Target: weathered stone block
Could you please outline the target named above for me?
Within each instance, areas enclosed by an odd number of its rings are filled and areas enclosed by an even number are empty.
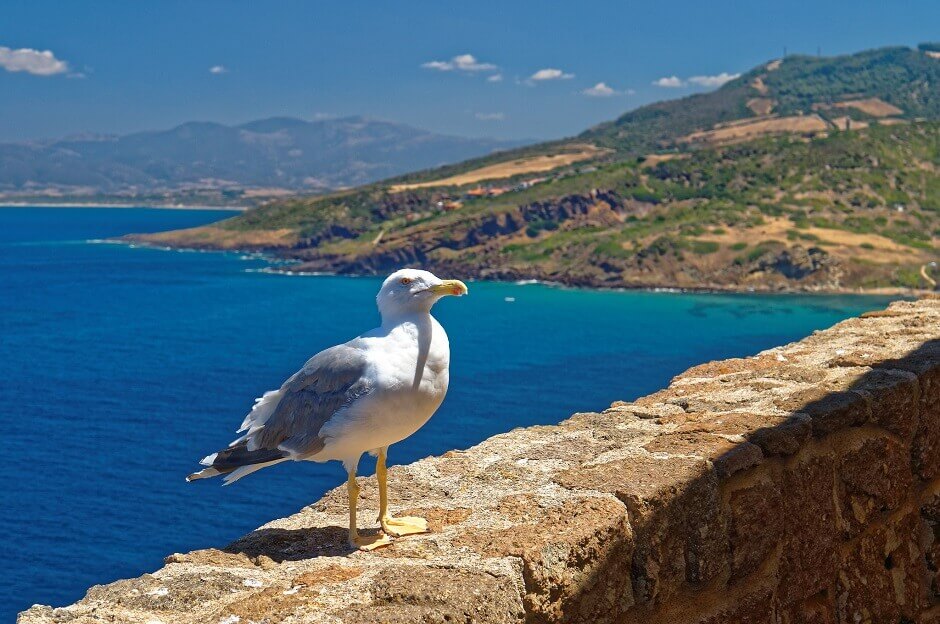
[[[928,572],[928,598],[931,603],[940,605],[940,535],[936,535],[940,532],[935,525],[929,529],[935,533],[933,540],[926,549],[925,558],[925,562]]]
[[[911,439],[915,434],[918,424],[918,406],[920,395],[919,385],[916,376],[911,372],[874,369],[863,375],[853,386],[854,390],[867,396],[870,401],[870,420],[905,440]]]
[[[866,533],[847,545],[839,566],[836,603],[840,622],[869,622],[873,624],[887,622],[913,621],[926,606],[925,563],[918,541],[920,517],[916,511],[911,511]]]
[[[783,525],[782,544],[779,573],[779,597],[781,604],[785,606],[797,601],[801,601],[824,590],[834,578],[838,561],[837,549],[838,533],[833,493],[835,473],[835,462],[833,457],[826,455],[808,455],[795,458],[784,468],[781,491],[783,516],[786,520]]]
[[[909,494],[913,485],[913,480],[906,446],[886,436],[877,436],[859,440],[842,451],[838,471],[841,487],[840,495],[841,517],[845,538],[852,538],[880,515],[895,510]]]
[[[775,425],[761,428],[747,435],[747,440],[760,447],[765,456],[786,456],[795,454],[802,448],[811,435],[812,428],[810,416],[800,414],[796,414]]]
[[[888,369],[895,369],[909,371],[917,375],[920,389],[919,418],[912,444],[912,463],[915,474],[926,481],[940,476],[940,339],[933,339],[921,344],[903,356],[881,362],[879,366]],[[937,325],[934,321],[934,333]]]
[[[775,402],[780,409],[807,414],[810,418],[813,435],[819,437],[853,426],[860,425],[868,419],[869,407],[865,396],[853,391],[833,391],[823,387],[814,387],[791,394],[791,395]]]
[[[334,615],[351,624],[397,624],[463,622],[484,622],[498,624],[518,623],[524,621],[525,613],[521,597],[511,579],[498,577],[482,572],[452,568],[408,565],[392,567],[381,571],[370,584],[372,600],[369,604],[348,608]]]
[[[778,544],[783,522],[782,509],[782,501],[779,484],[773,481],[768,475],[750,484],[732,491],[728,494],[729,518],[729,537],[731,556],[731,582],[746,576],[758,568],[763,561],[773,552]]]
[[[936,479],[940,474],[940,371],[936,374],[925,375],[921,378],[922,390],[922,396],[920,404],[920,417],[912,445],[912,465],[915,472],[921,479],[926,480]]]
[[[531,510],[524,522],[512,527],[499,529],[473,528],[463,531],[454,541],[454,546],[465,547],[486,556],[498,557],[513,556],[522,559],[525,587],[525,607],[531,621],[600,622],[615,621],[634,604],[630,576],[633,551],[633,538],[624,506],[613,498],[591,497],[567,502],[557,507],[541,508],[536,504],[525,505]]]
[[[928,572],[928,595],[929,601],[940,609],[940,494],[930,497],[923,505],[920,511],[922,519],[921,536],[921,545],[925,552],[925,562]]]
[[[729,436],[744,435],[760,429],[777,426],[789,418],[789,414],[763,414],[751,412],[712,412],[688,414],[683,414],[683,418],[667,417],[662,419],[663,424],[677,424],[675,432],[698,432]]]
[[[661,434],[643,447],[651,453],[660,453],[697,456],[710,461],[714,464],[718,478],[722,479],[757,465],[764,459],[760,448],[748,442],[736,442],[722,436],[704,432],[684,431]]]
[[[627,505],[635,537],[632,579],[635,599],[639,604],[665,600],[685,583],[705,583],[727,567],[727,527],[720,508],[717,478],[705,460],[678,456],[657,457],[635,456],[611,462],[564,471],[555,476],[555,481],[564,487],[589,489],[613,494]]]
[[[775,624],[836,624],[836,612],[832,592],[825,590],[818,594],[784,607],[778,607]]]
[[[928,497],[922,506],[921,511],[922,516],[928,520],[933,522],[940,523],[940,494],[935,494]]]
[[[243,589],[242,578],[227,571],[220,571],[209,573],[201,573],[192,570],[161,578],[146,574],[138,580],[123,580],[108,584],[95,586],[89,589],[86,599],[93,603],[108,603],[130,612],[142,612],[153,611],[169,613],[176,612],[185,613],[191,606],[207,603],[228,595],[234,590]]]
[[[933,607],[921,614],[919,618],[916,620],[916,624],[940,624],[940,605]]]
[[[725,360],[710,362],[696,366],[675,377],[673,381],[714,378],[729,378],[735,380],[748,380],[758,378],[809,383],[818,383],[824,378],[825,374],[810,367],[795,365],[785,359],[779,359],[776,354],[765,352],[757,356],[745,358],[733,358]]]
[[[696,620],[696,624],[771,624],[774,620],[773,595],[772,590],[761,588],[751,594],[736,600],[732,604],[720,609],[715,613],[711,613],[700,619]]]
[[[704,584],[717,577],[727,570],[728,560],[727,521],[720,504],[720,497],[717,478],[713,472],[708,474],[703,479],[690,483],[684,494],[678,497],[677,502],[683,508],[682,519],[682,531],[686,540],[685,549],[686,581],[692,584]]]
[[[759,448],[763,456],[791,455],[796,453],[811,436],[810,418],[803,414],[750,412],[717,412],[674,415],[662,418],[661,423],[678,425],[675,429],[674,434],[689,433],[705,433],[723,436],[740,436]]]

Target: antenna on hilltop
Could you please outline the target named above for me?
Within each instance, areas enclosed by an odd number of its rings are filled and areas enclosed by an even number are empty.
[[[786,58],[787,56],[787,46],[784,46],[783,49],[783,57]]]
[[[821,57],[821,46],[817,46],[817,57]]]

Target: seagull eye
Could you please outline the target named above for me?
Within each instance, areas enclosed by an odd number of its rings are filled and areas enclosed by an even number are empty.
[[[410,278],[405,277],[400,280],[401,285],[407,285],[411,284],[414,280]]]

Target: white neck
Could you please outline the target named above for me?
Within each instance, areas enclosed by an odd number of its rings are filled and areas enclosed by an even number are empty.
[[[380,310],[383,327],[393,327],[407,322],[411,322],[419,326],[426,324],[431,319],[430,310],[423,307],[416,307],[414,308],[396,308],[393,310]]]
[[[377,304],[382,320],[382,326],[396,325],[402,322],[423,320],[429,317],[431,308],[440,297],[416,297],[403,301],[396,301],[378,297]]]

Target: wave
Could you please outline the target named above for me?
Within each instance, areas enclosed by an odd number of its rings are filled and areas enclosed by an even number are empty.
[[[249,273],[260,273],[283,276],[317,277],[326,276],[336,276],[336,272],[306,271],[301,271],[281,270],[274,267],[264,267],[262,268],[252,268],[244,269],[244,272]]]

